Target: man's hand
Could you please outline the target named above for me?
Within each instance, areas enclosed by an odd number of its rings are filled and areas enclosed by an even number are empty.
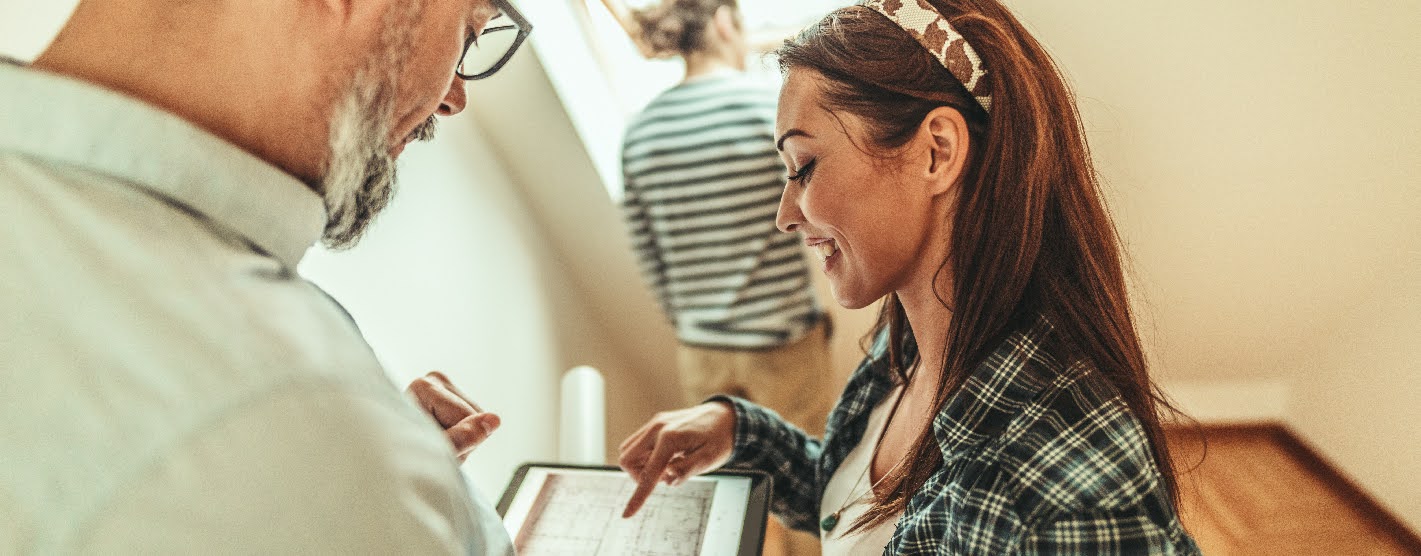
[[[502,420],[496,415],[482,410],[479,406],[457,389],[447,377],[437,370],[412,381],[406,391],[444,430],[461,462],[499,426]]]

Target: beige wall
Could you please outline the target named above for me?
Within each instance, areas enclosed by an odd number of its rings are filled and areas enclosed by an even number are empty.
[[[1159,2],[1016,0],[1009,2],[1053,52],[1076,83],[1094,148],[1134,259],[1144,324],[1157,374],[1166,381],[1220,383],[1250,379],[1288,384],[1287,421],[1411,524],[1421,528],[1421,395],[1421,298],[1421,104],[1421,11],[1413,1],[1340,2],[1309,0]]]
[[[1089,2],[1018,0],[1009,2],[1051,50],[1075,82],[1092,142],[1134,259],[1144,321],[1157,371],[1168,380],[1290,377],[1304,350],[1333,338],[1338,320],[1352,313],[1361,301],[1405,289],[1380,270],[1396,259],[1398,239],[1417,236],[1416,173],[1421,164],[1416,122],[1421,122],[1420,43],[1413,37],[1421,16],[1414,2],[1253,1],[1211,0],[1182,3],[1100,0]]]
[[[1396,284],[1383,294],[1359,307],[1356,314],[1336,324],[1336,333],[1325,343],[1314,347],[1294,370],[1297,377],[1287,421],[1373,495],[1417,529],[1421,529],[1421,418],[1421,285],[1421,246],[1396,253],[1404,268],[1383,273]]]

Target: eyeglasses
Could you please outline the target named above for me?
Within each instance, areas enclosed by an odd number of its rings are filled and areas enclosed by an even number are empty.
[[[476,80],[489,77],[503,67],[516,51],[532,30],[531,24],[506,0],[494,0],[495,7],[499,10],[499,14],[490,20],[481,33],[471,35],[466,39],[463,53],[456,69],[456,75],[463,80]]]

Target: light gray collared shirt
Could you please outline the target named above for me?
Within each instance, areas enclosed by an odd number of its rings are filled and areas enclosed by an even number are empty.
[[[401,396],[341,308],[294,272],[304,252],[321,236],[325,216],[321,200],[294,177],[171,114],[92,84],[0,63],[0,265],[0,516],[0,546],[21,553],[454,553],[511,554],[510,542],[492,508],[471,497],[445,438],[431,420]]]

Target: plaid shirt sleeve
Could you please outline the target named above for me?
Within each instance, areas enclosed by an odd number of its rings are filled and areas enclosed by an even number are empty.
[[[747,468],[767,472],[773,479],[771,510],[792,528],[809,531],[817,530],[818,520],[817,516],[822,486],[818,481],[817,467],[822,451],[822,443],[788,422],[773,411],[740,398],[718,395],[710,400],[732,403],[736,414],[736,429],[733,453],[727,467]]]

